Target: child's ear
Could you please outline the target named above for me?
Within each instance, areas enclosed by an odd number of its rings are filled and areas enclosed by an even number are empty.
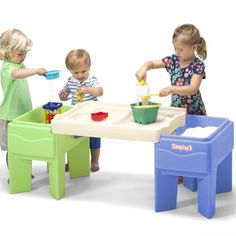
[[[194,46],[193,44],[193,50],[197,50],[198,46],[196,43]]]

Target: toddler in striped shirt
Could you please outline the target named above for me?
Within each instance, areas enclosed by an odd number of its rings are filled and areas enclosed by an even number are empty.
[[[71,99],[71,104],[74,105],[80,102],[92,100],[96,101],[98,97],[103,95],[103,89],[99,83],[96,77],[92,76],[89,74],[91,63],[90,55],[86,50],[82,49],[76,49],[69,52],[66,57],[65,62],[67,69],[71,72],[71,76],[68,79],[64,87],[59,94],[59,98],[64,101]],[[101,138],[91,137],[90,138],[91,165],[91,172],[97,171],[100,169],[99,164],[100,149],[101,143]],[[66,170],[70,169],[69,168],[68,163],[66,166]]]

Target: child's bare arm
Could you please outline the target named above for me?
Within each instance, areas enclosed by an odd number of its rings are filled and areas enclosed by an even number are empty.
[[[85,94],[90,94],[94,96],[98,96],[98,97],[103,95],[103,91],[102,87],[85,87],[83,88],[82,88],[79,90],[80,94],[84,95]]]
[[[161,97],[169,95],[171,93],[172,93],[184,96],[192,95],[196,94],[199,89],[201,84],[202,78],[200,75],[193,75],[190,84],[185,86],[171,86],[161,89],[159,93],[159,97],[160,95]]]
[[[164,68],[164,64],[162,60],[151,60],[153,61],[149,61],[143,64],[140,68],[136,73],[136,76],[138,80],[144,79],[146,82],[146,72],[152,69],[163,68]]]
[[[33,75],[44,75],[47,71],[46,69],[42,68],[31,68],[33,69],[27,68],[21,68],[23,69],[19,69],[12,71],[11,76],[16,79],[20,79],[29,77]]]

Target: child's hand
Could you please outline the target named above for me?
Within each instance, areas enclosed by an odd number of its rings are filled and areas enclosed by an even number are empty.
[[[143,80],[145,83],[146,81],[146,70],[144,70],[141,68],[140,70],[135,73],[137,74],[135,74],[137,79],[139,82]]]
[[[47,71],[46,69],[42,68],[38,68],[36,72],[36,74],[40,75],[44,75]]]
[[[159,93],[159,96],[162,97],[168,96],[171,92],[171,87],[168,87],[161,89]]]
[[[81,88],[77,90],[76,94],[77,100],[78,102],[82,102],[83,100],[84,94],[89,93],[89,88],[87,87],[83,88]]]
[[[146,75],[147,71],[153,67],[153,65],[152,60],[151,62],[147,62],[142,65],[140,69],[135,73],[137,74],[135,74],[139,82],[140,81],[144,80],[145,83],[146,81]]]
[[[85,88],[81,88],[77,90],[77,94],[78,93],[82,95],[83,95],[85,94],[90,92],[88,90],[90,89],[87,87],[83,87]]]
[[[72,98],[70,97],[69,96],[69,92],[68,92],[63,89],[64,90],[61,90],[59,94],[58,93],[60,100],[65,101],[69,100],[70,99]]]

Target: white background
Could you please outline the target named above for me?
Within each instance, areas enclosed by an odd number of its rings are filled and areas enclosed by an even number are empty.
[[[34,76],[28,79],[34,108],[45,103],[52,99],[57,102],[57,93],[63,86],[69,74],[64,65],[65,56],[72,49],[83,48],[89,51],[92,61],[91,73],[98,78],[104,89],[104,94],[101,101],[131,104],[135,99],[135,73],[145,61],[164,57],[173,53],[171,39],[174,28],[182,23],[192,23],[196,25],[207,42],[208,57],[205,62],[207,77],[202,83],[201,90],[208,115],[228,118],[235,122],[236,113],[235,104],[235,60],[236,46],[235,24],[236,18],[232,0],[218,1],[171,0],[167,1],[149,0],[96,0],[38,1],[1,1],[0,26],[1,33],[10,28],[19,28],[31,38],[34,44],[25,61],[26,67],[43,67],[48,70],[55,69],[63,70],[60,79],[49,82],[44,77]],[[202,235],[206,233],[221,235],[236,231],[233,223],[236,219],[235,188],[235,181],[233,181],[233,193],[218,195],[216,214],[213,220],[207,220],[197,213],[196,204],[197,198],[195,193],[190,193],[179,186],[178,210],[161,213],[154,213],[153,166],[153,146],[148,143],[104,139],[102,145],[101,162],[101,171],[88,178],[80,180],[70,180],[67,175],[67,194],[62,200],[56,201],[50,196],[45,164],[34,162],[33,169],[35,175],[32,192],[12,195],[8,194],[7,171],[5,163],[5,153],[1,151],[0,166],[0,231],[4,231],[4,235],[22,234],[26,235],[59,234],[77,234],[90,235],[94,233],[100,235],[169,235],[173,233],[177,235]],[[152,92],[158,92],[161,87],[169,85],[169,79],[165,70],[157,70],[147,73]],[[159,98],[159,102],[168,107],[169,98]]]

